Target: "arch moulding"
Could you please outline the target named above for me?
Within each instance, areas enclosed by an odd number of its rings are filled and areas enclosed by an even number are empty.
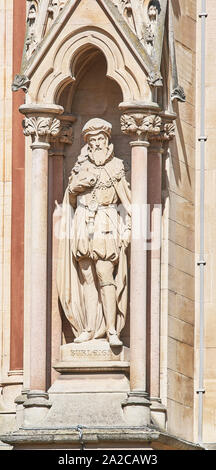
[[[76,67],[78,61],[84,52],[94,48],[102,52],[105,57],[107,64],[107,76],[117,82],[122,91],[124,102],[144,101],[150,96],[150,88],[147,81],[145,81],[146,74],[137,62],[134,57],[127,52],[127,54],[112,36],[107,32],[98,28],[86,28],[80,29],[67,36],[55,50],[51,50],[42,60],[32,76],[29,90],[29,94],[32,102],[52,104],[58,103],[59,94],[63,91],[64,87],[71,83],[74,87],[77,78]],[[44,73],[44,65],[46,62],[46,73]]]

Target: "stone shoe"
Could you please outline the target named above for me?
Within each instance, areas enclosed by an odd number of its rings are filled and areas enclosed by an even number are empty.
[[[122,346],[123,344],[123,343],[119,338],[117,334],[118,333],[113,334],[109,333],[108,335],[109,341],[110,346],[119,347],[117,346]]]
[[[78,336],[78,337],[74,339],[74,343],[80,343],[88,341],[92,339],[92,332],[84,331]]]

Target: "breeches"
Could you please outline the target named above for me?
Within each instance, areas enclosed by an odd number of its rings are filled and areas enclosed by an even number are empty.
[[[113,275],[114,269],[114,265],[111,261],[105,260],[98,260],[94,262],[92,259],[87,258],[79,259],[79,264],[83,278],[84,282],[91,284],[95,283],[96,277],[97,277],[100,287],[103,287],[109,285],[115,285],[114,277]]]

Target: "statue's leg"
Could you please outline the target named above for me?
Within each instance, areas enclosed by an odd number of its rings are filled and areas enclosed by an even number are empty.
[[[98,306],[98,292],[96,287],[94,270],[95,270],[93,261],[89,258],[79,259],[79,265],[81,273],[83,280],[84,300],[85,306],[85,312],[86,320],[85,329],[78,338],[73,341],[77,342],[82,342],[87,341],[93,338],[95,331],[95,319]]]
[[[116,290],[114,278],[113,274],[114,270],[114,266],[111,261],[103,260],[98,260],[96,263],[96,270],[98,278],[101,291],[101,295],[106,324],[108,338],[111,346],[121,346],[122,344],[117,335],[116,328]]]

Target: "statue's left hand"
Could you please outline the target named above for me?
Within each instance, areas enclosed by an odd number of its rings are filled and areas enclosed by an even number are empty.
[[[126,249],[130,243],[131,239],[131,230],[128,228],[126,228],[123,234],[122,240],[122,244]]]

